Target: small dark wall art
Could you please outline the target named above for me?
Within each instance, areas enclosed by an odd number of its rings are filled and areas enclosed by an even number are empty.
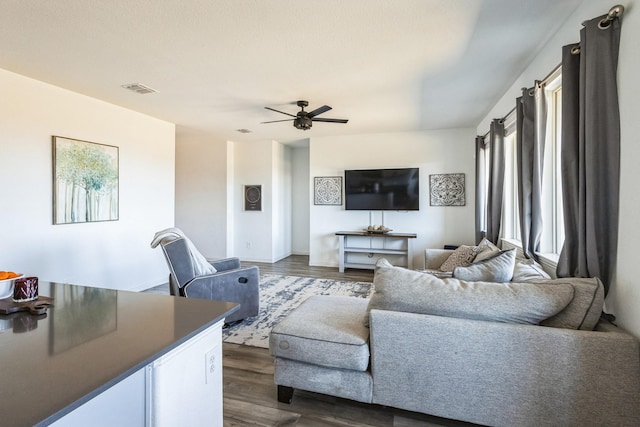
[[[244,211],[262,211],[262,192],[261,185],[244,185]]]
[[[465,173],[453,173],[451,174],[435,174],[429,175],[430,185],[430,206],[466,206],[465,191]]]
[[[342,205],[342,179],[341,175],[336,177],[314,177],[314,205]]]

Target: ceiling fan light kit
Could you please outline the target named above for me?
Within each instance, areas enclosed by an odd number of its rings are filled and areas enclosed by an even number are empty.
[[[296,104],[302,109],[295,115],[267,107],[264,108],[266,109],[293,117],[292,119],[288,119],[263,122],[261,123],[271,123],[287,121],[293,121],[293,126],[298,129],[307,130],[311,128],[314,121],[317,122],[321,122],[340,123],[345,124],[349,120],[345,119],[316,118],[318,117],[315,117],[332,109],[330,106],[325,105],[309,112],[305,111],[304,108],[308,106],[308,101],[300,100]]]

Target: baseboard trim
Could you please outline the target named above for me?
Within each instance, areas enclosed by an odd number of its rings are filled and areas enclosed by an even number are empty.
[[[322,263],[324,264],[312,262],[310,261],[308,265],[312,267],[327,267],[338,268],[339,266],[337,263],[333,264],[332,263],[326,264],[328,263]]]
[[[310,254],[310,252],[308,251],[293,251],[291,255],[296,255],[309,256]]]

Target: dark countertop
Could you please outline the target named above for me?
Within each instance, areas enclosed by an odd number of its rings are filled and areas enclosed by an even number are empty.
[[[37,316],[26,313],[0,315],[0,377],[2,384],[0,395],[0,426],[18,426],[46,425],[65,415],[92,398],[220,320],[238,308],[237,304],[218,301],[181,298],[164,295],[114,290],[44,282],[39,283],[39,295],[54,297],[54,307],[50,307],[45,315]]]

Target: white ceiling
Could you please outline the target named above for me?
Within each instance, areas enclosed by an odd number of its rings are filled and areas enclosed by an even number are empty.
[[[272,140],[287,142],[318,136],[406,131],[476,126],[581,0],[271,0],[0,0],[0,67],[8,70],[175,123],[179,132],[201,132],[233,141]],[[309,111],[327,103],[334,108],[320,117],[350,119],[348,124],[317,123],[308,131],[296,130],[290,122],[263,124],[259,122],[289,118],[263,108],[267,106],[295,114],[297,99],[309,100]],[[160,92],[143,96],[120,88],[127,83],[142,83]],[[241,134],[235,130],[247,128],[253,133]]]

